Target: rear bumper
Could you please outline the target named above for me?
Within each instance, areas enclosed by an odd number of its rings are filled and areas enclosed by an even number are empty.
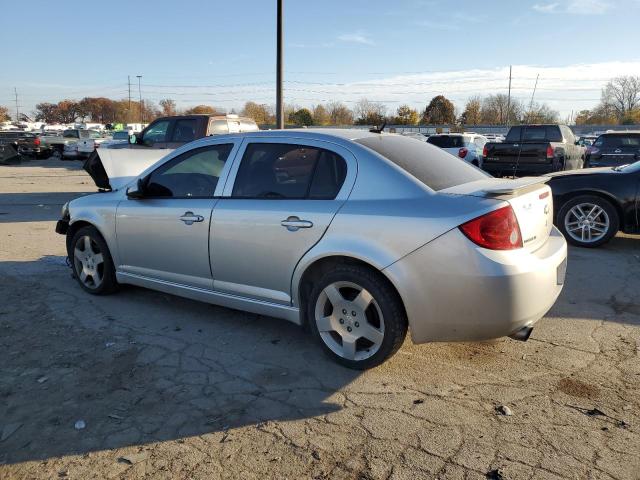
[[[456,228],[383,270],[399,290],[407,312],[412,339],[416,343],[435,341],[478,341],[512,335],[525,327],[530,327],[547,313],[555,302],[562,289],[567,255],[566,240],[554,226],[548,241],[533,253],[523,249],[511,251],[493,251],[476,247]]]
[[[524,163],[515,164],[510,162],[500,163],[488,162],[485,160],[482,167],[483,170],[495,176],[509,175],[513,175],[515,170],[517,176],[536,176],[551,173],[558,169],[551,163],[538,164]]]

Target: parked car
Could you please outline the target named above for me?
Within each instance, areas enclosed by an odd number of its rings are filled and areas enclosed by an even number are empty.
[[[482,135],[490,142],[499,143],[503,142],[505,140],[505,136],[501,134],[487,133],[483,133]]]
[[[583,135],[578,138],[577,143],[577,144],[586,148],[591,146],[595,141],[598,137],[594,135]]]
[[[91,144],[91,152],[95,149],[93,141],[102,138],[98,131],[77,129],[67,129],[62,132],[62,135],[45,136],[41,136],[41,145],[51,150],[52,154],[63,159],[83,157],[83,155],[75,148],[70,147],[65,149],[66,145],[77,143],[81,140],[92,140],[86,144]]]
[[[627,131],[625,132],[610,132],[600,135],[589,149],[586,158],[586,167],[592,167],[617,166],[632,163],[640,159],[640,132]]]
[[[51,154],[51,150],[47,146],[42,144],[40,133],[29,132],[24,134],[18,141],[18,152],[22,155],[27,155],[36,158],[48,158]]]
[[[0,144],[5,145],[11,145],[16,152],[18,151],[18,143],[21,138],[25,135],[25,131],[13,130],[8,131],[0,131]]]
[[[640,193],[638,189],[640,182],[640,161],[628,165],[613,167],[590,168],[578,171],[552,174],[548,184],[552,190],[556,213],[555,222],[570,243],[583,247],[595,247],[605,244],[619,231],[626,233],[640,233]]]
[[[110,138],[106,138],[100,145],[101,148],[108,148],[114,145],[125,145],[129,143],[129,139],[130,135],[129,131],[125,130],[121,130],[113,132]]]
[[[479,340],[505,336],[526,340],[537,320],[553,305],[563,286],[567,252],[565,239],[553,225],[550,189],[542,179],[496,179],[433,146],[397,135],[355,130],[300,129],[257,132],[209,137],[183,146],[132,177],[129,163],[112,164],[109,168],[88,168],[97,184],[105,180],[112,191],[81,197],[65,205],[55,231],[66,235],[67,251],[80,287],[92,294],[110,294],[123,282],[255,313],[283,318],[301,325],[306,323],[328,354],[345,366],[361,369],[378,365],[400,348],[409,326],[414,342]]]
[[[486,137],[473,133],[466,133],[460,134],[451,133],[447,134],[437,134],[428,137],[427,142],[436,146],[476,166],[481,168],[483,163],[483,149],[487,141]]]
[[[571,170],[583,168],[585,152],[584,148],[576,144],[576,140],[570,128],[564,125],[522,125],[511,127],[504,142],[500,143],[489,142],[485,146],[483,155],[484,159],[483,169],[495,176],[507,175],[512,176],[539,175],[564,170]]]

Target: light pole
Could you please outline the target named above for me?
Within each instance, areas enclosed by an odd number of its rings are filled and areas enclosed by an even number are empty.
[[[137,75],[139,87],[139,98],[140,118],[140,124],[144,123],[144,116],[142,100],[141,91],[141,80],[142,76],[141,75]]]
[[[277,0],[277,55],[276,102],[276,128],[280,129],[284,129],[284,116],[283,93],[283,76],[284,72],[283,63],[283,24],[282,20],[283,0]]]

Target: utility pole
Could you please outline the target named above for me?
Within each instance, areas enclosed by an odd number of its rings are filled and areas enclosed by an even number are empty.
[[[534,97],[536,92],[538,80],[539,78],[539,74],[537,74],[536,81],[535,80],[534,90],[533,90],[531,99],[528,111],[529,113],[529,117],[530,117],[533,105]]]
[[[283,63],[283,24],[282,20],[283,0],[277,0],[277,46],[276,87],[276,129],[284,129],[284,116],[283,93],[283,76],[284,72]]]
[[[16,121],[19,121],[19,111],[18,96],[17,89],[18,88],[14,87],[15,98],[16,116]]]
[[[139,99],[140,119],[140,123],[144,123],[144,117],[142,100],[141,89],[141,80],[142,76],[141,75],[137,75],[139,87]]]
[[[128,98],[129,104],[128,102],[128,107],[129,113],[131,110],[131,86],[130,75],[128,75]]]
[[[512,71],[512,66],[510,65],[509,81],[508,94],[507,112],[506,119],[506,124],[507,128],[509,126],[509,122],[511,94]]]

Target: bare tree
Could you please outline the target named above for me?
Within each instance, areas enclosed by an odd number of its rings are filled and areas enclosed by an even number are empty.
[[[0,121],[5,121],[10,119],[9,112],[9,111],[6,107],[2,106],[0,106]]]
[[[354,121],[354,114],[348,107],[343,104],[339,102],[329,102],[326,107],[329,114],[330,120],[331,125],[352,125]]]
[[[385,121],[386,107],[380,103],[370,101],[363,97],[361,100],[357,102],[354,108],[354,112],[356,116],[356,123],[363,125],[374,125],[379,126]]]
[[[640,76],[623,76],[615,78],[608,82],[602,92],[601,100],[601,104],[610,106],[616,113],[616,115],[620,121],[630,112],[640,107]]]
[[[170,99],[163,99],[159,101],[159,104],[162,110],[162,114],[165,116],[171,116],[176,115],[177,111],[176,108],[176,104],[174,100]]]
[[[477,125],[482,123],[481,116],[482,100],[480,96],[476,96],[469,98],[465,106],[465,109],[460,118],[460,122],[464,125]]]

